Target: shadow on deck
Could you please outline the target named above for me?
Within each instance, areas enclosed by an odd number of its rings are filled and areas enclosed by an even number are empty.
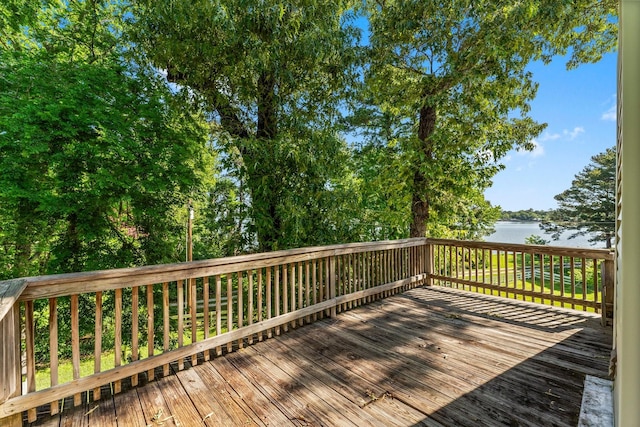
[[[578,420],[585,374],[606,378],[612,337],[610,328],[601,327],[597,315],[437,287],[422,287],[339,314],[336,319],[325,319],[242,349],[147,383],[141,374],[142,386],[114,395],[106,388],[102,400],[66,410],[55,416],[42,415],[34,425],[68,426],[85,425],[108,426],[242,426],[246,425],[381,426],[575,426]]]

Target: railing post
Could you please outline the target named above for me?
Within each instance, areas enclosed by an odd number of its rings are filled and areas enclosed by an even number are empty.
[[[13,306],[0,321],[0,335],[2,339],[0,343],[0,404],[13,397],[21,396],[21,372],[20,341],[19,306],[16,302]],[[22,426],[22,414],[18,413],[0,420],[0,424],[7,427]]]
[[[604,327],[608,324],[612,324],[613,320],[614,294],[615,290],[614,287],[615,279],[614,264],[613,260],[604,260],[601,265],[602,290],[601,313],[601,323]]]
[[[433,247],[432,243],[427,240],[425,246],[425,270],[426,278],[425,282],[427,286],[431,286],[433,284],[432,281],[433,263],[434,259],[433,252]]]
[[[329,258],[329,300],[332,300],[336,298],[336,259],[334,255]],[[331,306],[330,313],[330,317],[335,318],[337,314],[336,309],[335,303]]]

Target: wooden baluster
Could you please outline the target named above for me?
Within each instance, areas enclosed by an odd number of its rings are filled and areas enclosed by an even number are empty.
[[[263,320],[263,292],[264,288],[263,287],[263,269],[259,268],[257,272],[258,287],[257,300],[257,309],[258,311],[257,316],[257,321],[260,322]],[[258,340],[261,341],[263,340],[263,332],[258,332]]]
[[[58,385],[59,376],[58,373],[58,327],[57,304],[57,298],[49,298],[49,341],[50,363],[50,383],[51,387]],[[51,415],[59,414],[59,401],[57,400],[50,404],[50,411]],[[95,392],[94,393],[94,399],[96,399]],[[97,398],[99,399],[99,393]]]
[[[382,286],[386,283],[390,283],[393,276],[393,249],[389,249],[391,250],[382,251],[381,256],[382,254]],[[380,295],[384,298],[388,295],[384,292]]]
[[[409,259],[409,269],[410,273],[409,274],[410,276],[414,276],[418,273],[417,268],[417,251],[418,247],[412,247],[408,249]]]
[[[520,265],[521,271],[521,283],[522,289],[526,289],[525,267],[526,262],[524,252],[520,252],[521,260],[521,267]],[[533,301],[533,297],[531,297],[531,301]],[[532,285],[531,290],[533,290],[533,286]]]
[[[393,248],[382,252],[383,256],[383,270],[384,284],[392,282],[397,274],[396,256],[396,252]],[[386,298],[390,295],[390,291],[384,291],[382,296]]]
[[[313,305],[318,304],[318,294],[320,290],[320,286],[318,282],[318,271],[319,265],[316,258],[312,260],[312,265],[311,269],[312,273],[312,284],[313,288],[312,297],[312,301]],[[313,313],[313,321],[317,321],[318,317],[318,313]]]
[[[355,253],[354,256],[354,291],[357,292],[362,290],[362,286],[361,265],[362,267],[361,259],[362,253]],[[363,303],[361,298],[353,302],[356,307],[358,307]]]
[[[513,289],[520,289],[518,286],[518,253],[515,251],[513,251]],[[514,298],[518,299],[518,294],[514,294]],[[521,297],[524,299],[524,296]]]
[[[34,301],[25,301],[25,335],[26,367],[27,381],[26,386],[28,394],[36,391],[35,360],[35,333],[34,310]],[[35,422],[37,418],[36,409],[34,408],[28,410],[27,418],[29,422]],[[72,308],[72,320],[73,318],[73,306]],[[74,376],[75,374],[75,364],[74,366]]]
[[[279,316],[280,314],[281,301],[280,298],[280,266],[276,265],[274,268],[274,305],[275,303],[274,309],[274,313],[275,317]],[[275,327],[275,335],[280,335],[280,326]]]
[[[575,272],[575,259],[572,255],[572,257],[570,257],[570,267],[571,289],[571,294],[572,300],[575,300],[576,289]],[[575,310],[575,305],[572,301],[571,308]]]
[[[486,276],[487,267],[489,267],[487,264],[486,259],[487,261],[486,253],[486,249],[482,249],[482,283],[485,284],[487,283]],[[482,290],[484,295],[485,294],[486,294],[487,287],[483,287]],[[524,281],[524,277],[523,275],[523,279]]]
[[[489,282],[492,286],[493,284],[493,249],[489,249]],[[489,294],[491,295],[495,294],[492,292],[494,292],[493,288],[489,288]],[[533,263],[532,266],[533,268]]]
[[[501,293],[502,282],[501,271],[501,252],[499,249],[496,253],[496,263],[497,281],[497,285],[498,289],[497,290],[499,296]]]
[[[71,303],[71,318],[72,362],[72,371],[73,379],[76,380],[80,378],[80,360],[79,327],[79,298],[77,294],[75,294],[70,297]],[[78,406],[82,404],[82,393],[77,393],[73,395],[74,406]]]
[[[335,295],[337,296],[341,295],[340,289],[341,289],[342,276],[341,271],[341,261],[340,256],[333,257],[334,261],[335,268],[334,269],[334,273],[336,277],[333,279],[335,287]],[[342,304],[335,307],[336,313],[340,313],[342,310]],[[330,294],[327,298],[331,298]]]
[[[599,281],[598,283],[599,271],[600,271],[597,259],[593,259],[593,284],[594,298],[594,302],[598,303],[600,301],[598,291],[599,293]]]
[[[297,308],[298,310],[303,308],[303,300],[304,296],[303,287],[303,266],[301,262],[297,262],[298,270],[298,276],[297,274],[298,282],[298,304]],[[297,321],[299,326],[303,326],[304,324],[304,320],[305,319],[301,318]]]
[[[272,316],[272,309],[273,305],[272,296],[272,268],[267,266],[266,273],[266,295],[267,319],[270,319]],[[267,330],[267,338],[272,338],[272,329]]]
[[[170,349],[170,323],[169,288],[167,282],[163,282],[162,286],[163,302],[163,351],[167,353]],[[163,364],[163,375],[168,377],[169,373],[169,364]]]
[[[473,252],[475,256],[475,266],[474,270],[475,274],[474,274],[476,282],[477,284],[478,280],[478,250],[476,247]],[[478,288],[476,285],[476,292],[478,292]]]
[[[560,281],[561,295],[564,296],[565,294],[565,288],[564,277],[565,279],[564,270],[564,257],[560,255],[559,260],[559,268],[560,278],[559,276]],[[564,303],[563,306],[564,308]]]
[[[447,277],[453,277],[453,272],[452,268],[453,264],[453,250],[451,246],[447,245],[446,248],[448,251],[448,267],[445,271],[447,272]],[[451,287],[452,282],[449,281],[447,285]]]
[[[509,297],[509,251],[505,251],[504,254],[504,261],[505,277],[506,295],[508,299]],[[515,298],[516,294],[514,292],[513,297]]]
[[[155,285],[149,284],[145,286],[146,290],[147,314],[147,357],[150,357],[154,355],[154,342],[155,335],[154,326],[155,322],[154,309],[154,300],[153,296],[154,286]],[[154,369],[149,369],[147,372],[147,380],[152,382],[155,378],[155,373]]]
[[[587,295],[586,266],[586,258],[583,257],[581,260],[581,269],[582,279],[581,281],[582,299],[584,303],[587,299],[586,300]],[[584,312],[585,310],[586,312],[587,308],[586,304],[583,304],[582,308]]]
[[[354,289],[354,280],[353,273],[354,271],[352,254],[348,254],[344,256],[345,270],[345,295],[348,295],[352,293]],[[346,309],[353,309],[353,301],[349,301],[346,305]]]
[[[227,328],[227,332],[231,332],[233,329],[233,273],[226,273],[227,282]],[[233,348],[232,341],[227,344],[227,352],[231,352]]]
[[[288,313],[288,309],[289,305],[288,303],[289,295],[289,286],[288,279],[289,265],[285,263],[282,267],[282,314]],[[284,332],[288,332],[288,323],[284,323],[283,328]]]
[[[95,339],[94,346],[94,373],[99,373],[101,370],[102,342],[103,311],[102,304],[102,292],[98,291],[95,295],[95,303],[96,307],[95,316],[95,322],[94,335]],[[50,347],[51,347],[52,357],[52,379],[53,377],[53,366],[54,364],[53,355],[55,351],[56,381],[57,385],[57,367],[58,363],[57,354],[57,317],[55,320],[56,338],[55,348],[52,339]],[[101,391],[100,387],[96,387],[93,391],[93,400],[96,401],[101,399]],[[50,303],[50,331],[51,329],[51,317],[52,307]],[[58,405],[56,401],[55,405],[57,410]],[[52,380],[52,386],[55,385]]]
[[[360,265],[361,267],[360,259],[361,253],[353,253],[352,256],[352,292],[359,292],[361,284]],[[361,299],[353,300],[353,306],[358,307],[361,303]]]
[[[351,254],[346,254],[348,255],[344,255],[344,281],[345,279],[344,285],[345,289],[344,292],[346,296],[352,293],[352,288],[353,284],[352,279],[352,259]],[[349,301],[346,305],[345,309],[353,309],[353,302]]]
[[[177,291],[177,304],[178,336],[178,348],[183,347],[184,343],[184,286],[186,285],[186,281],[180,280],[176,281]],[[179,358],[177,362],[178,362],[178,370],[184,370],[184,358]]]
[[[189,278],[187,284],[188,282],[189,290],[188,294],[189,300],[189,307],[191,322],[191,343],[197,342],[197,295],[196,278]],[[192,366],[197,365],[197,354],[191,354],[191,362]]]
[[[209,306],[210,300],[209,277],[204,276],[203,279],[203,337],[205,340],[210,337],[211,323],[210,310]],[[203,353],[203,357],[205,361],[210,360],[210,350],[206,349]]]
[[[132,287],[132,345],[131,352],[132,350],[131,359],[133,361],[137,361],[139,352],[139,315],[138,317],[139,309],[139,287]],[[138,374],[134,374],[131,378],[131,385],[134,387],[138,385]]]
[[[222,332],[222,301],[221,303],[222,295],[222,283],[220,275],[215,275],[214,277],[216,289],[215,291],[216,311],[216,336],[219,336]],[[216,355],[219,356],[222,354],[222,347],[217,345],[216,350]]]
[[[122,349],[122,288],[115,289],[114,299],[115,311],[114,310],[115,322],[114,351],[114,367],[118,367],[121,366]],[[120,393],[121,389],[121,380],[114,381],[114,394]]]
[[[340,266],[338,271],[340,271],[340,275],[341,289],[338,287],[336,295],[346,295],[349,293],[348,274],[348,255],[342,255],[339,260],[340,262]],[[342,303],[342,311],[346,311],[349,307],[349,303]]]
[[[296,264],[292,263],[290,266],[290,278],[289,282],[290,286],[290,312],[296,311],[296,278],[297,280],[296,273]],[[291,328],[295,328],[297,324],[296,320],[291,322]]]
[[[328,297],[330,301],[336,298],[336,257],[333,256],[328,259],[329,265],[327,269],[328,279],[327,281],[328,285]],[[335,304],[331,306],[330,313],[330,317],[334,319],[337,315],[336,310],[336,306]]]
[[[237,272],[237,313],[237,328],[239,329],[244,326],[244,281],[243,272]],[[240,349],[244,347],[244,342],[242,337],[238,341],[238,348]]]
[[[248,286],[248,290],[247,297],[248,295],[247,308],[247,317],[248,325],[252,325],[254,316],[254,301],[253,278],[253,270],[247,271]],[[253,344],[253,334],[248,337],[248,344]]]
[[[459,248],[456,246],[452,247],[455,251],[455,278],[458,279],[459,277]],[[455,283],[455,287],[459,289],[459,285],[456,281]],[[498,264],[498,268],[499,270],[499,266]]]
[[[311,271],[310,262],[308,259],[305,263],[305,306],[308,307],[310,306],[311,298],[311,276],[310,278]],[[306,322],[309,323],[311,322],[311,316],[306,316]],[[314,282],[315,284],[315,279]]]
[[[318,278],[319,298],[319,302],[325,301],[325,285],[326,283],[324,269],[325,271],[325,262],[326,258],[324,258],[319,260],[318,265]],[[322,319],[326,313],[326,311],[318,313],[318,317]]]
[[[368,260],[368,253],[364,251],[361,255],[362,266],[361,264],[362,271],[361,280],[362,284],[361,286],[363,290],[368,289],[368,276],[370,262],[369,264]],[[362,299],[362,304],[367,304],[370,298],[366,297]]]
[[[367,252],[364,254],[366,263],[365,282],[365,288],[369,290],[372,286],[372,270],[373,266],[372,257],[372,252]],[[372,296],[368,296],[365,301],[368,303],[372,302],[373,300]]]

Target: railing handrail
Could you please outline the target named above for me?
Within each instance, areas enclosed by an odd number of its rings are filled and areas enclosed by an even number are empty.
[[[518,244],[495,242],[474,241],[454,239],[443,239],[427,238],[425,243],[430,244],[446,245],[470,248],[499,250],[506,251],[515,251],[527,253],[542,253],[548,255],[569,256],[579,258],[587,258],[607,260],[614,260],[614,250],[593,248],[583,248],[540,245]]]
[[[19,298],[19,302],[43,298],[52,298],[73,294],[73,288],[79,288],[83,293],[110,290],[136,285],[142,285],[229,273],[253,268],[274,266],[286,262],[297,262],[337,255],[365,252],[373,250],[398,249],[423,245],[426,241],[425,237],[405,239],[318,246],[203,260],[197,261],[85,272],[30,277],[24,278],[26,285]]]

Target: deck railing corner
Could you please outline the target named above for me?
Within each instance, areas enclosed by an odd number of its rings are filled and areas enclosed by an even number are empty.
[[[17,301],[27,284],[27,279],[14,279],[0,282],[0,398],[0,404],[21,394],[21,352],[20,313]],[[1,420],[3,426],[22,426],[22,414],[15,414]]]

